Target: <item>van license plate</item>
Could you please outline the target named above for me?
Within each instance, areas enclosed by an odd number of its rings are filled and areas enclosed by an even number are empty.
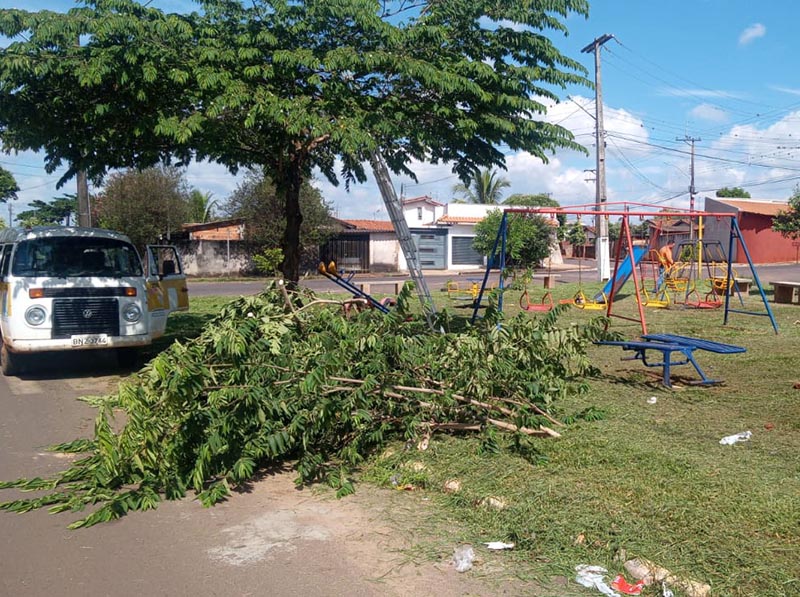
[[[108,345],[108,337],[105,333],[100,335],[75,335],[71,336],[72,347],[99,346]]]

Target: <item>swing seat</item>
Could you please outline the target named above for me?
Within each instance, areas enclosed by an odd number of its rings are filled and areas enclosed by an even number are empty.
[[[586,310],[602,310],[608,307],[608,301],[607,296],[603,293],[601,293],[602,297],[602,302],[588,299],[581,289],[571,300],[571,304],[578,308]]]
[[[546,312],[552,310],[555,306],[550,292],[545,293],[542,298],[540,303],[531,303],[529,299],[529,294],[526,288],[520,299],[520,308],[526,311],[541,312]]]

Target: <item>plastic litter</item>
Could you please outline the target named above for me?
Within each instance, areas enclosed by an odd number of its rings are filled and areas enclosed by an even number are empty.
[[[750,430],[724,437],[719,441],[720,445],[732,445],[736,443],[741,442],[747,441],[752,437],[752,433]]]
[[[604,578],[608,571],[604,568],[600,566],[581,564],[575,567],[576,573],[575,581],[584,587],[596,589],[608,597],[620,597],[620,595],[605,583]]]
[[[658,400],[656,396],[651,396],[651,397],[647,399],[647,403],[650,404],[656,404]]]
[[[674,575],[668,570],[644,558],[635,558],[625,562],[624,567],[630,576],[643,580],[645,584],[662,583],[662,590],[668,584],[679,590],[687,597],[709,597],[711,593],[711,587],[707,584]]]
[[[611,588],[617,590],[626,595],[640,595],[645,585],[645,581],[641,580],[634,584],[629,584],[623,575],[619,575],[611,582]]]
[[[662,597],[674,597],[674,592],[670,589],[667,586],[666,582],[662,580]]]
[[[515,545],[514,543],[507,543],[500,541],[495,541],[491,542],[484,542],[483,544],[490,550],[506,550],[513,549]]]
[[[471,569],[475,558],[475,554],[472,545],[466,544],[456,548],[453,555],[453,563],[457,572],[465,572]]]

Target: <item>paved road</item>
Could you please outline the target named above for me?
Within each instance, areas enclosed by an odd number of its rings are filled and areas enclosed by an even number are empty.
[[[263,282],[245,282],[206,281],[202,282],[190,282],[190,296],[237,296],[255,294],[263,288]],[[577,282],[581,277],[584,282],[595,282],[597,274],[593,261],[583,262],[583,271],[579,271],[577,262],[569,263],[564,267],[552,272],[556,277],[556,284]],[[758,265],[757,271],[762,284],[780,280],[800,280],[800,264]],[[448,280],[458,281],[481,279],[484,272],[454,273],[427,272],[425,275],[427,283],[432,292],[445,287]],[[393,282],[409,279],[405,276],[389,276],[372,274],[356,276],[354,282],[369,282],[377,292],[393,292]],[[339,287],[329,280],[322,278],[302,280],[303,285],[315,291],[341,291]],[[736,265],[735,269],[740,277],[751,277],[748,266]],[[545,272],[541,272],[535,277],[541,279]],[[496,280],[496,273],[491,279]],[[381,287],[381,283],[387,284]]]
[[[290,474],[279,474],[254,483],[251,490],[209,510],[190,499],[162,504],[156,511],[132,514],[118,521],[72,532],[65,528],[77,515],[50,515],[42,510],[21,515],[0,511],[0,595],[12,597],[157,596],[192,596],[299,595],[303,596],[440,594],[444,595],[489,594],[445,564],[405,565],[394,538],[404,536],[385,525],[388,515],[371,501],[366,488],[351,498],[337,501],[317,496],[310,490],[296,491]],[[94,411],[74,397],[109,392],[119,381],[113,360],[97,352],[85,359],[72,354],[47,359],[73,371],[69,377],[54,369],[24,379],[0,377],[0,481],[34,475],[47,476],[65,468],[69,461],[67,455],[46,452],[45,445],[92,435]],[[2,490],[0,500],[14,499],[15,491]]]

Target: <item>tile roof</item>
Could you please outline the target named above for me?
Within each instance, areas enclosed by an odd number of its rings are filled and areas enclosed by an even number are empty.
[[[420,196],[420,197],[405,199],[402,200],[402,204],[406,205],[414,203],[421,202],[427,203],[434,206],[443,206],[444,204],[437,201],[428,196]]]
[[[342,219],[340,221],[352,227],[351,230],[357,231],[380,232],[394,232],[393,224],[389,221],[373,220],[363,219]]]
[[[789,207],[787,202],[768,201],[764,201],[744,199],[735,199],[715,197],[711,199],[736,208],[741,212],[763,215],[768,215],[772,216],[776,215],[781,211],[786,211]]]
[[[475,216],[457,216],[445,215],[436,221],[436,224],[475,224],[483,220],[485,217]],[[558,219],[545,217],[543,216],[547,224],[553,227],[559,227]]]

